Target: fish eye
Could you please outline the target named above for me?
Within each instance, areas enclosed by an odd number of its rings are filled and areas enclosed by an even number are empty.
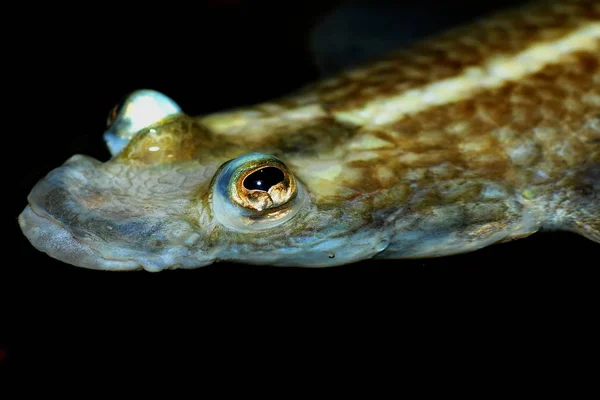
[[[260,211],[281,206],[291,199],[296,194],[296,185],[293,177],[284,165],[270,160],[271,161],[254,169],[251,169],[244,173],[238,178],[232,194],[232,199],[237,202],[240,206]]]
[[[252,153],[229,161],[223,165],[215,175],[212,187],[213,192],[212,201],[214,215],[223,225],[236,230],[253,230],[264,229],[275,226],[286,221],[298,212],[307,198],[301,185],[282,161],[273,156],[257,153]]]
[[[120,102],[111,109],[107,119],[107,130],[104,134],[105,141],[110,151],[113,156],[119,153],[136,134],[142,130],[167,118],[181,113],[180,107],[171,99],[165,95],[159,92],[151,90],[139,90],[132,93],[124,100]]]

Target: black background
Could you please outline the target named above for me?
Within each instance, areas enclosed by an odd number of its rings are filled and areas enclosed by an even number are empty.
[[[121,362],[123,358],[148,359],[173,353],[186,355],[195,348],[194,358],[217,354],[216,358],[234,360],[241,355],[276,348],[283,360],[300,356],[307,341],[346,355],[367,344],[377,354],[379,339],[408,335],[429,340],[432,347],[454,347],[447,337],[458,334],[464,338],[491,338],[487,345],[508,351],[516,341],[544,354],[548,340],[562,342],[555,332],[567,329],[576,335],[589,335],[597,304],[598,244],[570,233],[541,233],[516,242],[492,246],[470,254],[427,260],[371,260],[324,270],[220,264],[189,271],[114,273],[81,269],[57,261],[34,249],[21,233],[16,220],[34,183],[75,153],[86,154],[105,161],[109,157],[101,137],[108,111],[121,97],[138,88],[154,88],[171,96],[190,114],[200,114],[267,100],[319,78],[309,45],[309,32],[322,16],[342,1],[300,2],[215,1],[192,4],[162,3],[125,10],[123,3],[93,2],[78,6],[36,6],[34,15],[25,17],[10,42],[15,54],[5,61],[15,71],[5,75],[6,86],[15,85],[19,91],[12,95],[5,135],[12,141],[5,151],[8,177],[15,182],[5,187],[4,224],[4,260],[1,265],[3,346],[0,351],[1,364],[25,367],[66,362],[72,365]],[[453,16],[462,21],[479,12],[468,1],[448,2],[430,0],[404,3],[430,10],[432,21]],[[503,2],[493,1],[480,8],[500,7]],[[401,23],[421,23],[406,15]],[[410,349],[412,340],[402,343]]]

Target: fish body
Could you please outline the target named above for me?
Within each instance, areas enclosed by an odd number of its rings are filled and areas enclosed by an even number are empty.
[[[196,117],[186,116],[174,102],[159,93],[145,90],[133,93],[115,113],[105,137],[113,157],[105,163],[78,154],[43,178],[33,189],[18,222],[33,246],[64,262],[87,268],[111,270],[193,268],[224,260],[267,265],[316,267],[339,265],[370,258],[408,258],[435,257],[472,251],[492,244],[529,236],[540,229],[573,231],[600,243],[600,2],[588,0],[537,3],[485,18],[426,40],[381,59],[304,88],[288,96],[255,106]]]

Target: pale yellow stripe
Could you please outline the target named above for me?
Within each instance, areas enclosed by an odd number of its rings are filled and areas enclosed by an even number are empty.
[[[320,105],[311,105],[290,109],[279,107],[275,104],[265,103],[261,105],[263,109],[267,109],[271,114],[263,112],[257,108],[253,109],[242,109],[219,113],[216,113],[205,116],[199,117],[200,122],[213,131],[226,134],[236,134],[247,128],[251,125],[258,129],[263,125],[271,123],[296,122],[308,121],[328,116]]]
[[[420,112],[428,108],[466,99],[474,93],[480,90],[502,86],[506,82],[519,80],[523,77],[542,70],[546,65],[558,62],[566,55],[578,51],[599,51],[600,23],[588,23],[558,40],[534,45],[521,52],[511,56],[503,56],[495,57],[487,62],[483,66],[467,68],[461,75],[436,82],[404,92],[398,96],[376,99],[357,109],[334,112],[335,118],[342,121],[360,125],[380,125],[389,123],[397,120],[405,115]]]

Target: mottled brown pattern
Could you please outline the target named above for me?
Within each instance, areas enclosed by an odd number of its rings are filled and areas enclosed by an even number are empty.
[[[559,65],[551,65],[540,72],[518,82],[511,82],[499,88],[481,92],[476,97],[427,110],[404,118],[386,126],[376,128],[371,134],[395,144],[397,148],[393,152],[383,156],[378,164],[387,163],[401,182],[403,173],[414,175],[416,169],[425,168],[425,175],[437,179],[455,178],[459,171],[462,176],[473,178],[484,176],[506,180],[519,187],[536,184],[555,179],[570,168],[580,166],[593,159],[598,161],[600,131],[597,127],[597,120],[600,109],[600,54],[575,53]],[[439,167],[445,163],[449,164],[436,175],[434,167]],[[366,161],[365,167],[377,167]]]
[[[411,199],[412,207],[435,202],[473,201],[486,195],[481,189],[486,184],[510,186],[510,190],[524,191],[526,197],[537,196],[548,190],[547,184],[558,180],[571,169],[598,161],[598,118],[600,107],[600,53],[576,52],[567,55],[518,81],[507,81],[494,88],[482,89],[467,98],[407,115],[387,125],[371,126],[354,126],[336,121],[328,112],[340,107],[354,107],[370,98],[397,95],[404,90],[461,73],[465,67],[482,63],[498,55],[512,55],[542,41],[558,40],[587,22],[600,18],[600,7],[596,1],[565,1],[536,4],[476,22],[470,26],[456,29],[365,68],[347,72],[332,80],[318,83],[304,99],[306,103],[294,109],[289,101],[264,103],[251,108],[200,117],[194,145],[181,148],[181,161],[197,157],[203,163],[217,164],[249,152],[261,152],[282,158],[319,201],[333,204],[384,191],[402,193],[401,198],[421,192]],[[158,162],[157,156],[148,152],[148,146],[154,144],[154,136],[146,133],[129,145],[125,158]],[[355,84],[370,92],[369,96],[354,90]],[[389,202],[399,202],[399,197],[385,195]],[[205,124],[214,136],[200,129]],[[444,188],[449,185],[457,189],[451,193]]]
[[[329,165],[324,160],[330,160],[343,167],[332,179],[336,180],[332,199],[337,201],[402,185],[453,182],[459,179],[502,181],[522,190],[554,181],[570,169],[598,159],[598,119],[600,104],[600,55],[580,52],[571,55],[517,82],[509,82],[497,88],[480,91],[476,96],[409,115],[389,125],[355,127],[337,122],[330,117],[291,119],[273,117],[249,125],[234,134],[224,136],[214,135],[186,117],[140,134],[118,158],[139,162],[154,163],[197,158],[204,164],[216,164],[249,152],[261,152],[275,155],[286,161],[305,184],[318,196],[324,192],[323,175],[309,168],[313,165]],[[149,151],[152,146],[159,147],[160,151]],[[456,200],[450,195],[446,201]]]
[[[588,22],[600,19],[600,6],[594,0],[577,0],[547,4],[541,3],[501,13],[494,17],[482,19],[468,26],[458,28],[424,41],[377,62],[345,72],[336,77],[317,84],[308,90],[314,90],[325,104],[333,110],[359,107],[370,99],[391,96],[410,89],[458,75],[468,67],[481,65],[494,57],[513,55],[534,44],[558,39],[569,33],[576,27],[581,26]]]
[[[434,257],[470,251],[498,242],[527,236],[542,228],[572,230],[600,243],[600,2],[568,0],[539,4],[508,12],[438,36],[382,61],[342,74],[333,80],[322,82],[284,99],[237,110],[195,118],[184,115],[171,116],[137,133],[122,153],[105,163],[77,155],[38,183],[28,198],[30,203],[20,218],[21,227],[36,247],[63,261],[90,268],[160,270],[165,268],[196,267],[223,260],[280,265],[319,266],[338,265],[376,256],[393,258]],[[277,206],[295,212],[286,222],[264,210],[258,215],[227,206],[232,201],[227,187],[237,175],[222,182],[219,171],[253,169],[248,159],[277,156],[298,184],[295,199]],[[495,56],[520,56],[498,64]],[[484,64],[476,73],[466,67]],[[259,224],[266,221],[269,229],[261,229]]]
[[[494,57],[509,57],[536,44],[560,39],[587,23],[600,20],[600,4],[595,0],[576,0],[554,1],[550,0],[535,2],[517,9],[502,12],[490,17],[483,18],[469,25],[457,28],[427,39],[380,60],[350,70],[308,86],[289,96],[237,110],[211,115],[209,119],[225,122],[224,126],[210,126],[213,131],[245,135],[252,126],[276,119],[289,110],[308,105],[318,105],[328,112],[359,108],[370,100],[395,96],[405,91],[459,75],[467,68],[481,66]]]

